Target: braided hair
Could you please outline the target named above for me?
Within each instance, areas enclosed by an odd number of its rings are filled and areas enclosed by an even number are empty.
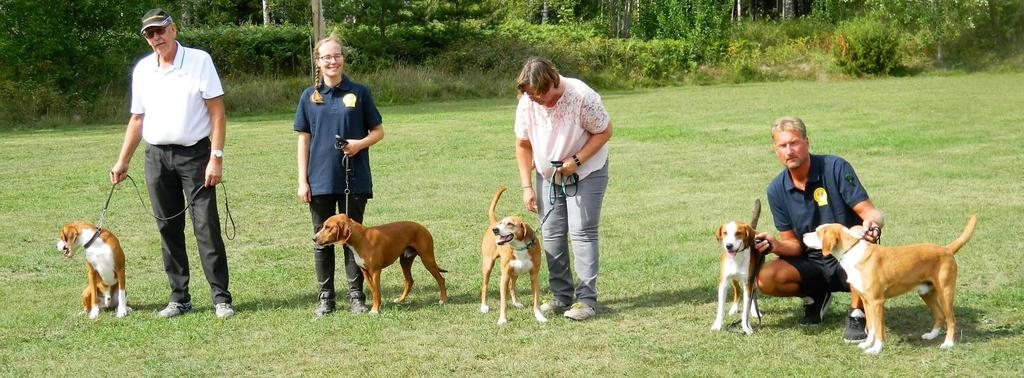
[[[313,83],[313,91],[310,98],[311,102],[318,104],[324,104],[324,100],[319,92],[319,88],[323,85],[322,73],[318,62],[317,61]],[[344,47],[340,39],[333,31],[329,36],[318,41],[313,50],[313,54],[319,61],[319,48],[325,44],[331,42],[337,43],[338,45]],[[342,53],[344,57],[344,48],[342,48]]]

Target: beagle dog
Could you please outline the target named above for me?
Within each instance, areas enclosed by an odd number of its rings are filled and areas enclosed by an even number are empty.
[[[88,315],[89,319],[97,319],[101,308],[116,307],[115,317],[123,318],[131,311],[126,302],[125,279],[125,256],[118,239],[109,231],[105,229],[101,230],[90,224],[79,222],[63,225],[55,248],[67,258],[71,258],[76,250],[80,249],[84,250],[87,279],[87,285],[82,294],[83,313]]]
[[[976,215],[972,215],[958,238],[945,246],[924,243],[889,248],[863,241],[863,233],[845,227],[839,224],[825,224],[816,228],[815,232],[803,235],[803,244],[813,248],[820,248],[825,256],[834,255],[846,271],[851,290],[858,292],[864,301],[867,323],[867,339],[857,345],[868,354],[877,354],[881,352],[885,339],[884,303],[886,299],[895,297],[915,288],[930,310],[933,320],[931,330],[920,337],[926,340],[936,339],[945,323],[947,336],[939,348],[946,349],[954,347],[956,324],[953,312],[956,279],[958,269],[954,254],[972,237],[977,221]]]
[[[536,321],[547,322],[540,309],[540,294],[539,271],[541,264],[541,248],[537,237],[532,228],[519,217],[510,216],[497,221],[495,210],[498,200],[507,189],[501,186],[495,193],[488,212],[489,225],[483,236],[481,248],[482,266],[481,302],[480,313],[490,312],[487,300],[488,281],[496,261],[500,256],[500,310],[497,324],[501,325],[507,322],[506,312],[509,296],[514,307],[524,307],[516,298],[514,287],[518,276],[526,273],[530,275],[533,298],[533,310]]]

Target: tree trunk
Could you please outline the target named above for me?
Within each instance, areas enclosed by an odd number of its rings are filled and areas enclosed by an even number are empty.
[[[624,3],[622,26],[620,30],[619,37],[622,38],[629,38],[632,18],[632,15],[634,11],[633,6],[633,0],[625,0]]]
[[[548,24],[549,1],[550,0],[544,0],[541,14],[542,16],[541,24],[544,25]]]
[[[262,4],[263,24],[265,26],[269,26],[270,22],[270,15],[268,3],[268,0],[262,0]]]
[[[794,18],[795,14],[795,0],[783,0],[783,11],[782,18],[787,20]]]

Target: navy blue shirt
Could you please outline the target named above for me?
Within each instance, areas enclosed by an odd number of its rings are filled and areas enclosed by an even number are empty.
[[[381,116],[374,103],[368,88],[352,81],[343,75],[341,83],[335,87],[321,86],[318,90],[324,100],[324,104],[314,104],[310,98],[314,87],[307,88],[302,94],[297,107],[294,123],[294,131],[311,134],[310,150],[307,177],[312,195],[344,194],[345,186],[344,169],[341,162],[342,153],[335,149],[335,136],[339,135],[346,139],[361,139],[366,137],[370,130],[382,124]],[[350,180],[351,193],[364,195],[368,198],[372,198],[372,183],[368,149],[364,149],[350,159],[350,164],[353,171]]]
[[[852,166],[839,156],[811,154],[809,159],[810,168],[804,191],[796,188],[787,169],[783,169],[781,173],[773,179],[767,188],[768,202],[773,215],[775,226],[778,231],[793,231],[802,244],[802,237],[805,233],[812,232],[821,224],[838,223],[848,227],[862,224],[863,220],[853,209],[854,205],[869,199]]]

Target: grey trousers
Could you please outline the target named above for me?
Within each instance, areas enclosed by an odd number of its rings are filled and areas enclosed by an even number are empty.
[[[537,193],[538,213],[542,218],[551,208],[550,213],[542,226],[542,245],[545,252],[549,275],[549,283],[554,299],[565,304],[581,302],[592,307],[596,305],[598,293],[596,287],[599,265],[599,223],[602,204],[608,181],[608,166],[607,161],[604,167],[592,173],[576,184],[567,186],[564,193],[558,184],[553,192],[551,184],[537,173],[537,181],[541,186]],[[570,240],[572,246],[573,264],[579,282],[574,286],[568,250]],[[552,200],[551,193],[554,192],[553,206],[550,204]]]
[[[145,177],[154,214],[158,217],[165,218],[181,212],[197,187],[203,187],[205,180],[205,172],[210,156],[210,139],[204,139],[191,146],[165,145],[145,145]],[[210,288],[213,303],[231,303],[232,299],[228,289],[229,280],[227,259],[216,201],[216,187],[198,190],[190,211],[201,264]],[[156,221],[161,238],[164,266],[171,291],[169,301],[184,303],[192,301],[189,291],[190,272],[184,231],[185,225],[185,214],[172,219]]]

